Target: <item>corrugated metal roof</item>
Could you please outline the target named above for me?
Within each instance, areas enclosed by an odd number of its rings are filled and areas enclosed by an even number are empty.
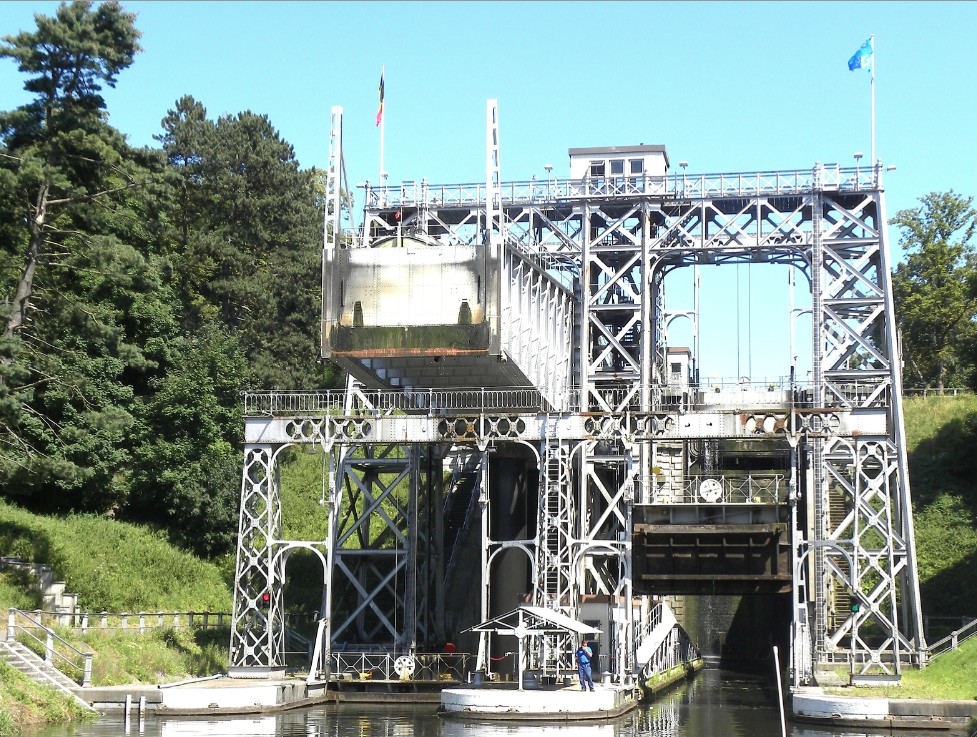
[[[588,148],[569,148],[569,156],[583,155],[608,154],[654,153],[666,153],[666,147],[663,145],[635,145],[631,146],[592,147]]]
[[[557,632],[569,632],[579,635],[602,633],[600,629],[574,619],[554,610],[539,607],[521,606],[515,609],[474,626],[464,631],[485,632],[494,632],[500,634],[513,634],[521,626],[525,634],[543,634]]]

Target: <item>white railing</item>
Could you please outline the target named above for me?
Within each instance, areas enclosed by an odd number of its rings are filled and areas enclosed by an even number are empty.
[[[358,403],[352,414],[372,416],[401,412],[434,415],[455,412],[490,410],[502,410],[536,412],[545,411],[548,406],[539,391],[530,387],[505,389],[478,388],[442,390],[438,389],[409,389],[401,391],[357,391]],[[344,415],[345,390],[319,392],[248,392],[244,394],[244,409],[246,417],[317,415]]]
[[[977,619],[973,619],[968,623],[941,639],[930,645],[927,649],[928,656],[932,658],[949,651],[957,649],[960,643],[977,635]]]
[[[330,660],[331,668],[330,672],[332,680],[367,681],[398,681],[413,680],[417,681],[464,682],[471,654],[463,653],[418,653],[400,656],[388,653],[368,652],[332,652]]]
[[[143,634],[157,629],[170,628],[176,629],[187,628],[219,628],[230,624],[231,613],[183,611],[179,612],[139,612],[135,613],[85,612],[65,612],[38,610],[28,612],[39,627],[46,627],[46,623],[78,631],[84,634],[91,630],[119,630]]]
[[[544,395],[549,406],[562,410],[567,391],[572,382],[573,297],[544,274],[525,261],[506,250],[503,255],[501,336],[503,349],[509,360],[519,368],[528,381]]]
[[[542,413],[554,411],[552,406],[535,387],[513,387],[509,388],[467,388],[445,389],[421,388],[398,390],[366,390],[357,392],[357,405],[352,414],[356,416],[377,416],[399,412],[432,416],[483,412]],[[803,405],[808,386],[791,385],[787,377],[754,380],[710,378],[698,386],[661,386],[663,409],[667,411],[673,401],[679,404],[681,395],[686,397],[683,406],[708,407],[724,403],[781,406],[790,401]],[[344,409],[346,394],[344,391],[244,392],[244,413],[246,417],[319,416],[348,416]],[[631,413],[639,410],[637,394],[631,387],[597,388],[591,390],[591,401],[598,395],[608,407],[622,407]],[[594,402],[586,406],[581,388],[568,388],[562,412],[589,411]],[[853,394],[860,390],[853,384],[851,390]]]
[[[645,679],[663,673],[681,665],[688,665],[699,659],[701,654],[698,648],[680,625],[675,624],[663,638],[661,642],[647,660],[639,665],[641,676]]]
[[[447,389],[419,388],[399,390],[357,390],[353,411],[349,414],[345,409],[347,395],[344,390],[310,391],[272,391],[243,393],[245,417],[360,416],[373,417],[396,413],[436,416],[479,413],[516,414],[550,413],[555,411],[551,403],[534,387],[511,387],[507,388],[463,388]],[[697,410],[735,410],[753,407],[780,408],[808,408],[813,406],[814,393],[810,383],[793,382],[785,376],[755,379],[710,377],[697,384],[681,383],[654,386],[660,397],[660,411],[667,412]],[[596,411],[597,407],[615,408],[615,414],[640,412],[639,395],[632,387],[596,387],[587,394],[577,387],[567,389],[565,401],[561,403],[560,412]],[[877,381],[831,383],[823,406],[840,408],[860,406],[870,399],[874,406],[889,402],[889,387]]]
[[[519,205],[595,197],[600,198],[630,197],[648,195],[679,199],[700,199],[721,196],[761,196],[801,194],[810,192],[817,188],[830,190],[865,191],[876,189],[880,179],[870,167],[842,167],[833,164],[798,170],[696,174],[587,177],[580,179],[536,179],[507,182],[501,184],[502,205]],[[364,183],[366,208],[430,207],[437,208],[484,206],[486,199],[486,183],[431,184],[423,180],[380,187]]]
[[[80,673],[80,686],[91,687],[91,681],[93,653],[81,651],[41,622],[22,610],[11,608],[8,612],[7,632],[6,637],[7,642],[21,641],[31,650],[43,655],[45,662],[63,672],[66,667],[71,672]],[[60,667],[57,663],[63,663]]]
[[[760,476],[749,475],[742,478],[735,477],[687,476],[677,482],[672,481],[656,482],[653,502],[674,504],[711,503],[726,505],[771,504],[779,504],[786,503],[787,487],[784,475]]]
[[[928,397],[937,396],[954,397],[967,395],[971,395],[974,393],[972,389],[966,388],[945,388],[941,390],[934,388],[904,388],[903,395],[909,397],[915,396]]]

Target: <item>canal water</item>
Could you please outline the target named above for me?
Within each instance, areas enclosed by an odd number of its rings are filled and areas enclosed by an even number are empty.
[[[121,715],[109,715],[92,724],[43,730],[40,737],[637,737],[781,737],[781,724],[773,679],[707,668],[694,678],[632,712],[607,723],[525,724],[462,721],[437,717],[435,704],[343,704],[314,707],[265,716],[218,719],[180,719],[147,717],[142,725],[134,717],[127,726]],[[874,737],[888,732],[859,731],[787,723],[787,737]]]

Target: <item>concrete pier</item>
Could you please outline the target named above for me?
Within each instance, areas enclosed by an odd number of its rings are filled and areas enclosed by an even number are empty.
[[[484,719],[518,721],[561,721],[598,720],[616,717],[638,707],[641,691],[635,686],[596,684],[593,692],[581,692],[580,686],[542,686],[520,690],[513,684],[502,683],[460,688],[444,689],[441,694],[441,705],[439,712],[442,716],[467,719]]]
[[[966,727],[972,719],[977,718],[977,702],[940,700],[902,699],[883,697],[844,696],[825,693],[820,687],[796,689],[791,696],[792,720],[800,722],[828,724],[840,727],[853,727],[873,729],[897,729],[917,732],[935,730],[966,733]]]

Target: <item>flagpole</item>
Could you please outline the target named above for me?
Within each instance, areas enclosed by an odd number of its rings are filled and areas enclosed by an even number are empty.
[[[385,116],[382,109],[383,101],[381,92],[380,134],[379,169],[379,180],[381,188],[385,185],[384,162],[384,138]],[[381,73],[381,81],[384,80],[385,67],[382,64]]]
[[[875,76],[876,56],[874,48],[874,33],[871,37],[872,56],[871,69],[871,159],[873,171],[873,178],[876,165],[875,123],[875,88],[874,84]]]

